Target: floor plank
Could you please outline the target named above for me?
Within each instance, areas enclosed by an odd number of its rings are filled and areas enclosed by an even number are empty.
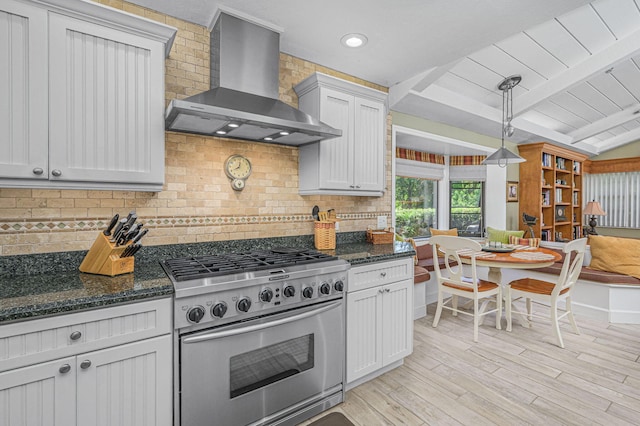
[[[506,321],[502,319],[503,330],[495,330],[495,316],[489,315],[479,329],[479,342],[473,343],[472,319],[464,315],[452,316],[449,311],[443,311],[439,326],[431,327],[436,306],[430,304],[427,316],[414,322],[414,350],[401,366],[347,392],[346,402],[330,410],[341,412],[356,425],[453,425],[631,425],[640,425],[640,325],[610,324],[576,317],[581,334],[575,335],[568,323],[563,322],[561,328],[565,349],[557,347],[549,320],[535,318],[532,328],[527,328],[514,321],[512,332],[506,332]],[[535,304],[535,312],[544,313],[547,307]],[[327,414],[323,413],[308,421],[304,425]]]

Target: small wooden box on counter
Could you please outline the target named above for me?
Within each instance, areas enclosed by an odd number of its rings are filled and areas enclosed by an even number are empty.
[[[79,270],[83,272],[102,275],[112,276],[133,272],[134,270],[134,257],[132,256],[122,258],[120,257],[128,245],[116,246],[116,244],[110,241],[101,231],[81,264]]]

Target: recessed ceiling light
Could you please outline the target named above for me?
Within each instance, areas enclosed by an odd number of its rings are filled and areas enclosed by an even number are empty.
[[[215,132],[216,134],[223,135],[227,133],[227,132],[223,130],[219,130]]]
[[[279,134],[283,136],[284,136],[291,134],[287,131],[281,131]]]
[[[240,126],[239,125],[235,123],[230,123],[229,122],[228,127],[232,128],[236,128]]]
[[[271,141],[274,139],[271,137],[265,137],[264,140],[267,141]]]
[[[341,42],[344,46],[352,48],[362,47],[367,43],[368,39],[365,35],[357,33],[352,33],[344,35],[341,39]]]

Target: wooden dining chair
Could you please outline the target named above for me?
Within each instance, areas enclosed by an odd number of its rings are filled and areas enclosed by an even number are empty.
[[[571,299],[571,294],[581,271],[587,243],[587,238],[582,238],[567,243],[563,249],[565,256],[562,269],[556,283],[530,278],[523,278],[510,282],[505,290],[507,327],[507,331],[512,331],[512,301],[521,298],[525,298],[527,313],[525,324],[531,326],[532,316],[550,318],[553,330],[557,339],[558,346],[565,348],[560,331],[559,320],[567,316],[575,333],[580,334],[572,312]],[[550,315],[540,315],[532,313],[532,301],[536,301],[550,305]],[[558,300],[565,300],[565,311],[562,315],[558,315]]]
[[[438,252],[444,253],[444,268],[435,268],[438,285],[438,296],[437,309],[432,327],[437,327],[443,309],[452,310],[454,317],[459,313],[473,316],[474,342],[478,342],[478,328],[484,316],[496,312],[496,328],[501,329],[502,294],[500,285],[487,281],[478,278],[475,253],[481,253],[482,246],[476,241],[461,237],[440,235],[431,237],[429,241],[432,246],[434,259],[438,258]],[[458,296],[470,299],[473,303],[473,314],[458,308]],[[471,253],[470,265],[463,265],[459,253]],[[495,301],[497,308],[486,312],[489,301]],[[451,295],[445,302],[444,298],[445,294]],[[479,308],[479,300],[483,300],[482,304]],[[464,274],[465,268],[468,272],[466,277]]]

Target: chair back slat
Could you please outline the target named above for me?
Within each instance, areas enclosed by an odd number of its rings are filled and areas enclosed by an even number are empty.
[[[565,253],[565,257],[562,269],[555,287],[552,294],[556,295],[562,291],[575,285],[581,272],[586,249],[587,239],[585,238],[574,240],[566,244],[563,250]]]
[[[447,281],[446,282],[471,289],[477,294],[478,288],[478,281],[475,256],[471,255],[471,263],[469,268],[471,273],[471,277],[465,277],[464,273],[463,264],[460,257],[459,252],[463,251],[480,252],[482,247],[478,242],[467,238],[452,236],[439,235],[430,237],[429,242],[432,246],[434,260],[438,258],[439,251],[444,261],[444,268],[435,267],[434,271],[439,282]],[[446,270],[446,276],[442,273]]]

